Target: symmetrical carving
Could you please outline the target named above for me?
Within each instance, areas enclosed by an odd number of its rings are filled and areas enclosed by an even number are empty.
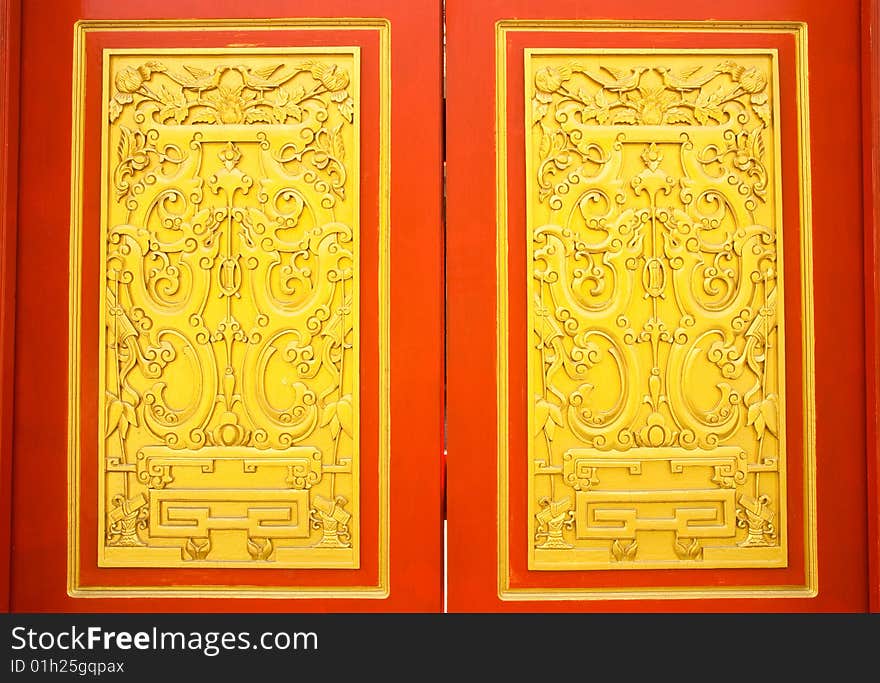
[[[100,516],[104,538],[98,562],[107,566],[195,566],[358,567],[359,209],[358,53],[353,48],[319,51],[228,51],[223,54],[143,54],[112,52],[107,60],[104,176],[101,399],[102,425]]]
[[[565,52],[531,51],[526,54],[529,327],[531,565],[532,569],[783,566],[788,562],[783,520],[785,515],[784,370],[780,198],[778,194],[778,121],[774,110],[775,56],[770,53]]]

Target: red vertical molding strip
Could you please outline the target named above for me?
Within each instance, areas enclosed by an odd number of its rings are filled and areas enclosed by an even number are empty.
[[[15,268],[16,260],[18,141],[20,28],[20,0],[1,0],[0,5],[0,365],[2,372],[0,383],[0,608],[8,612],[10,603],[10,562],[12,427],[15,300]]]
[[[870,566],[870,611],[880,613],[880,315],[877,310],[880,305],[880,3],[876,0],[862,0],[862,61],[864,200],[866,291],[866,334],[867,400],[868,506],[868,551]]]

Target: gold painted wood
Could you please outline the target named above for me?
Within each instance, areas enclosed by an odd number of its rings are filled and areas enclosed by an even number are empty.
[[[357,48],[230,50],[105,50],[101,321],[100,467],[100,566],[309,567],[359,567],[359,54]]]
[[[777,68],[775,51],[527,50],[525,55],[527,176],[529,368],[529,568],[541,570],[787,566],[785,410],[783,300]]]

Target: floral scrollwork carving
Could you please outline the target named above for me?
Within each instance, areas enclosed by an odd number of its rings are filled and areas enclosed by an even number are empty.
[[[115,53],[110,56],[106,117],[105,215],[101,295],[103,360],[102,379],[105,545],[100,562],[113,566],[310,566],[358,566],[359,314],[359,72],[355,49],[230,51],[223,54]]]
[[[543,50],[528,53],[526,63],[528,273],[531,568],[547,569],[691,566],[782,566],[787,561],[784,542],[774,520],[785,505],[783,340],[780,198],[774,193],[779,161],[773,55],[769,52],[643,52],[571,50],[558,54]]]

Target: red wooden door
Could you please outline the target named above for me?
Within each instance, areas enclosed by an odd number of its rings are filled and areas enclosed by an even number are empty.
[[[859,3],[765,2],[663,4],[649,1],[607,7],[564,0],[539,3],[512,0],[478,3],[447,2],[448,447],[449,605],[451,610],[661,610],[863,610],[867,607],[865,389]]]
[[[135,8],[103,0],[7,0],[3,5],[0,172],[3,281],[0,500],[11,523],[4,601],[14,611],[384,611],[441,609],[444,300],[441,140],[446,139],[448,579],[450,609],[458,611],[864,610],[869,603],[867,509],[866,414],[863,248],[863,129],[877,98],[860,101],[863,18],[854,0],[828,8],[813,2],[660,5],[646,0],[609,12],[567,0],[446,3],[446,118],[441,117],[441,7],[435,3],[258,0],[247,6],[187,0]],[[205,297],[191,311],[189,290]]]
[[[441,603],[441,566],[442,336],[440,8],[436,2],[209,2],[197,0],[152,3],[65,0],[3,3],[20,22],[21,72],[20,109],[12,495],[12,611],[244,610],[367,611],[438,610]]]

